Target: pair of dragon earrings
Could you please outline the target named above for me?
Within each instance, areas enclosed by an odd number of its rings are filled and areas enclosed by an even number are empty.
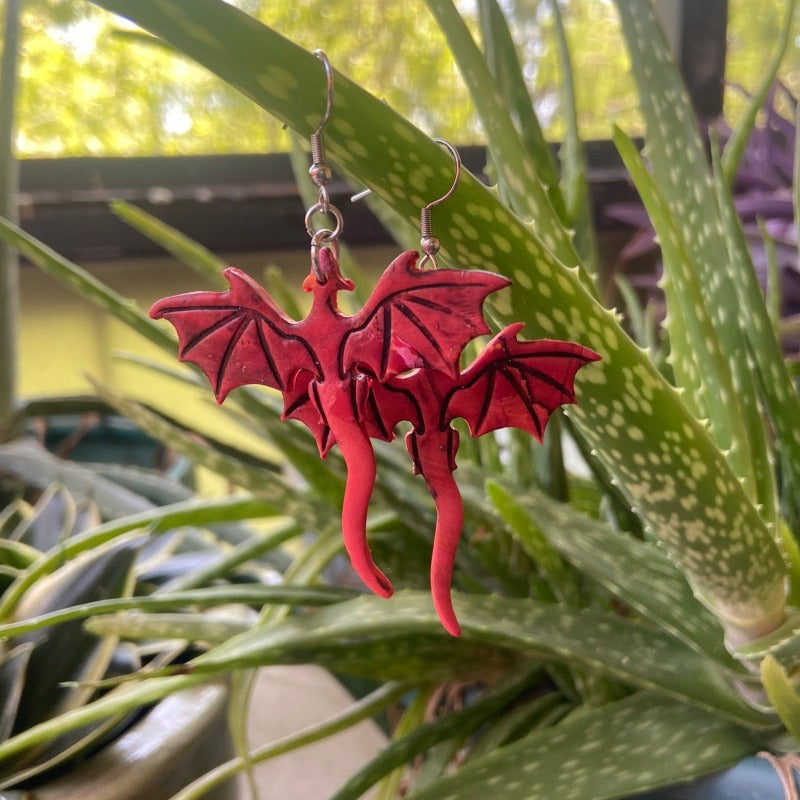
[[[347,317],[337,307],[337,293],[354,290],[354,283],[341,274],[337,258],[343,216],[329,201],[326,185],[332,174],[326,162],[322,131],[332,108],[333,74],[325,53],[314,51],[324,64],[327,81],[327,107],[322,121],[311,139],[313,164],[308,172],[319,190],[318,202],[309,208],[304,222],[311,239],[311,270],[302,287],[314,296],[307,318],[297,322],[286,316],[266,291],[248,275],[234,267],[224,270],[231,289],[223,292],[195,292],[161,299],[151,308],[151,317],[168,319],[179,335],[179,359],[196,364],[208,378],[220,404],[232,389],[247,384],[263,384],[283,393],[285,418],[303,422],[314,435],[322,459],[337,443],[348,471],[341,514],[344,543],[354,569],[370,590],[385,598],[393,593],[392,583],[373,561],[366,535],[367,512],[376,476],[376,462],[370,439],[391,440],[400,420],[412,423],[406,441],[414,473],[424,477],[437,511],[430,576],[433,604],[446,631],[459,637],[460,627],[453,608],[450,587],[464,517],[462,499],[453,475],[460,438],[450,422],[463,417],[473,438],[507,426],[525,430],[541,442],[549,416],[559,405],[576,402],[573,384],[578,369],[601,356],[578,344],[556,340],[519,341],[520,322],[499,331],[465,370],[460,369],[461,352],[472,339],[491,332],[483,319],[482,304],[488,295],[510,285],[510,280],[488,271],[437,268],[438,241],[431,233],[430,208],[452,196],[462,168],[457,150],[444,140],[435,140],[451,151],[457,169],[450,191],[421,210],[421,263],[415,250],[402,253],[389,265],[361,310]],[[312,217],[321,212],[336,220],[334,229],[313,230]]]

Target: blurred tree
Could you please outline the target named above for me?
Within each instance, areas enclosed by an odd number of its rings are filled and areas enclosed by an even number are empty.
[[[218,80],[84,0],[28,0],[23,5],[23,44],[19,106],[18,152],[21,156],[134,155],[280,151],[288,149],[288,136],[277,123]],[[483,141],[480,125],[442,37],[422,0],[393,3],[317,0],[236,0],[235,4],[307,48],[324,48],[335,67],[387,102],[426,131],[464,144]],[[612,121],[636,132],[635,99],[613,5],[607,0],[566,0],[562,2],[573,59],[581,127],[585,138],[608,138]],[[549,4],[540,0],[500,0],[507,10],[533,99],[549,138],[558,139],[562,132],[558,94],[559,73]],[[780,24],[784,0],[731,0],[730,77],[752,88],[776,38],[775,26]],[[796,48],[783,74],[795,89],[800,81],[800,67]],[[459,0],[458,5],[469,21],[474,20],[474,1]]]

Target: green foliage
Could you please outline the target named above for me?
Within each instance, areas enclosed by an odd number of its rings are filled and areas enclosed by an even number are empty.
[[[637,86],[646,143],[643,157],[619,126],[614,138],[658,233],[665,266],[670,379],[598,300],[586,203],[585,170],[574,109],[564,116],[567,136],[560,178],[523,88],[526,54],[517,50],[510,34],[553,26],[547,47],[559,57],[565,83],[561,102],[581,104],[589,77],[568,67],[576,60],[575,33],[585,11],[570,3],[562,18],[517,3],[518,19],[506,20],[494,0],[479,3],[482,49],[474,40],[475,25],[449,0],[427,0],[484,126],[497,187],[490,190],[465,173],[454,195],[435,210],[443,262],[498,270],[514,281],[490,306],[494,323],[524,322],[526,337],[577,339],[604,356],[577,379],[578,406],[568,408],[569,430],[591,467],[592,480],[577,478],[562,457],[561,436],[535,452],[520,436],[487,438],[462,457],[458,477],[465,503],[464,538],[457,557],[454,601],[464,634],[457,640],[443,633],[426,592],[433,511],[399,441],[376,445],[379,474],[368,531],[374,554],[402,589],[389,601],[320,587],[320,576],[342,550],[336,521],[345,468],[334,451],[322,466],[309,433],[281,419],[274,397],[253,387],[238,389],[220,410],[279,455],[271,464],[191,434],[170,421],[169,409],[148,409],[100,385],[100,396],[171,447],[252,493],[225,501],[180,503],[103,524],[60,545],[59,558],[106,552],[148,533],[162,535],[178,523],[209,526],[220,519],[285,514],[262,539],[250,535],[206,566],[144,601],[83,599],[0,627],[0,635],[32,635],[95,615],[80,631],[108,640],[177,637],[206,643],[183,676],[166,667],[149,681],[115,688],[105,698],[31,726],[0,743],[0,762],[208,676],[270,664],[308,662],[387,683],[368,703],[354,706],[347,719],[378,708],[412,686],[417,691],[390,746],[339,793],[351,798],[388,774],[385,791],[395,786],[396,768],[412,757],[426,756],[409,795],[419,798],[619,797],[718,769],[763,746],[775,732],[797,730],[798,635],[785,603],[800,594],[797,495],[800,460],[797,395],[756,280],[717,152],[708,164],[680,80],[649,3],[616,0],[620,23]],[[217,0],[96,0],[96,5],[127,16],[167,46],[149,49],[160,59],[182,52],[306,138],[318,123],[325,78],[318,59],[234,6]],[[450,185],[450,157],[401,114],[338,73],[333,112],[325,131],[330,157],[372,193],[403,226],[415,225],[419,208]],[[0,235],[46,271],[172,354],[175,340],[145,314],[8,222],[0,222]],[[200,597],[190,590],[226,575],[301,531],[315,533],[283,571],[281,587],[216,588]],[[8,585],[0,609],[7,614],[58,571],[55,550],[39,555],[27,534],[6,548]],[[219,273],[215,257],[138,211],[118,205],[120,215],[213,281]],[[467,681],[476,697],[458,714],[424,715],[432,682]],[[258,622],[208,620],[197,609],[226,601],[261,607]],[[1,530],[31,530],[30,510],[15,504],[0,519]],[[336,729],[339,721],[258,754],[266,758]],[[6,658],[7,682],[26,671],[28,654],[17,648]],[[304,37],[320,35],[309,6],[294,9]],[[196,373],[159,367],[162,378],[198,387]],[[611,503],[625,502],[632,524],[622,531]],[[180,796],[195,797],[215,782],[217,773]],[[635,326],[648,342],[652,322],[642,313]],[[325,46],[335,66],[348,62],[317,38],[306,45]],[[243,753],[218,775],[246,767]],[[417,85],[434,83],[429,60]],[[405,11],[356,11],[368,18]]]
[[[0,687],[4,707],[0,723],[0,750],[7,741],[28,741],[0,766],[0,787],[9,788],[55,767],[61,768],[106,742],[129,713],[149,700],[135,701],[78,729],[61,729],[46,737],[28,736],[38,726],[59,725],[63,714],[81,710],[101,695],[93,685],[108,675],[134,672],[147,663],[164,665],[182,652],[171,644],[141,648],[113,633],[97,633],[82,623],[97,612],[134,608],[174,609],[239,604],[241,608],[270,602],[313,605],[351,596],[346,592],[279,591],[271,597],[268,588],[256,585],[210,589],[202,595],[155,584],[149,576],[158,566],[167,570],[191,553],[201,556],[203,567],[184,569],[183,583],[206,585],[209,580],[257,575],[258,558],[299,532],[295,525],[286,523],[261,538],[261,553],[251,550],[250,564],[244,567],[225,550],[237,553],[228,541],[225,525],[215,529],[214,522],[270,513],[250,500],[179,503],[174,507],[140,509],[151,504],[143,497],[116,486],[116,508],[128,507],[128,516],[103,521],[91,495],[115,492],[114,484],[83,467],[63,462],[30,445],[15,442],[0,448],[3,475],[15,477],[24,489],[31,465],[41,477],[56,469],[62,481],[41,492],[35,506],[29,506],[21,494],[11,502],[5,514],[3,560],[6,570],[0,607],[3,623],[0,635]],[[203,634],[214,628],[213,612],[203,617]],[[169,485],[168,478],[153,479]],[[70,483],[77,495],[64,487]],[[135,596],[154,591],[150,597]],[[214,570],[206,562],[217,562]]]

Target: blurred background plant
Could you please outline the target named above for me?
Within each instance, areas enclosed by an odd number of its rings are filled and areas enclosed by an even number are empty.
[[[729,187],[739,165],[731,142],[748,142],[757,114],[746,109],[724,152],[705,147],[650,4],[615,0],[638,94],[647,161],[619,127],[613,137],[657,232],[664,264],[670,361],[650,360],[647,326],[633,324],[634,344],[601,301],[585,169],[564,25],[558,3],[549,3],[553,50],[562,61],[561,103],[564,144],[558,168],[531,103],[509,25],[496,1],[483,0],[469,25],[448,0],[428,0],[486,134],[494,191],[465,175],[454,197],[436,211],[444,260],[463,267],[493,265],[515,283],[490,309],[497,326],[524,320],[526,336],[576,339],[604,355],[577,383],[580,404],[552,426],[543,448],[516,434],[464,442],[457,475],[466,502],[465,536],[457,558],[455,603],[464,634],[458,641],[443,634],[430,604],[426,581],[434,514],[419,479],[411,476],[402,443],[382,444],[369,536],[377,560],[402,590],[390,601],[331,590],[325,607],[309,610],[310,596],[342,551],[337,518],[345,472],[336,451],[322,464],[308,433],[281,421],[278,400],[258,386],[240,389],[215,413],[271,458],[260,458],[177,425],[171,407],[148,407],[99,382],[97,396],[167,447],[246,492],[216,503],[221,515],[273,517],[282,535],[308,534],[282,569],[280,604],[263,604],[257,621],[217,633],[195,610],[199,595],[171,597],[168,617],[142,600],[138,611],[92,616],[89,633],[134,641],[166,638],[209,645],[186,665],[151,670],[149,676],[0,742],[0,760],[12,759],[65,733],[221,673],[242,675],[233,700],[238,756],[175,797],[192,798],[252,763],[318,739],[403,701],[391,743],[334,795],[354,799],[376,784],[379,797],[469,798],[490,793],[505,800],[560,797],[607,798],[625,796],[718,770],[761,748],[794,751],[800,726],[793,674],[798,664],[794,611],[800,590],[798,397],[775,333],[774,299],[765,303]],[[307,139],[325,94],[319,61],[230,5],[213,0],[97,0],[211,70]],[[439,181],[453,173],[447,154],[393,109],[338,74],[336,107],[326,132],[330,158],[357,183],[372,188],[375,208],[402,240],[416,222],[421,198],[440,196]],[[340,716],[288,740],[248,755],[241,729],[250,669],[264,664],[310,662],[373,681],[366,695]],[[40,268],[122,321],[173,359],[174,338],[131,303],[9,222],[1,223],[0,236]],[[202,274],[195,285],[221,287],[219,259],[128,205],[117,204],[115,211]],[[200,393],[209,388],[193,371],[139,355],[138,364]],[[42,562],[34,559],[7,587],[1,608],[11,612]],[[287,309],[297,304],[282,277],[270,272],[266,284]],[[253,549],[275,541],[257,532],[249,540]],[[763,84],[773,86],[780,59],[776,58]],[[38,615],[29,624],[46,627],[55,621]],[[794,3],[787,4],[786,25],[794,25]],[[582,455],[565,459],[563,446]]]

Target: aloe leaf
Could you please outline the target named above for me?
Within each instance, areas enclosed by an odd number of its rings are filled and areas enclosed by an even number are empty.
[[[6,619],[27,590],[41,581],[42,577],[54,571],[65,561],[128,533],[148,529],[152,536],[183,525],[202,525],[214,522],[229,522],[245,519],[273,516],[272,507],[268,502],[248,496],[236,496],[210,500],[193,500],[166,507],[153,509],[116,519],[72,537],[43,555],[22,572],[17,580],[4,592],[0,601],[0,619]]]
[[[555,796],[563,800],[606,800],[628,796],[674,782],[683,782],[728,766],[757,749],[755,742],[737,727],[692,707],[643,693],[637,694],[601,708],[575,712],[555,727],[539,731],[484,757],[462,766],[460,770],[409,796],[415,800],[465,800],[476,797],[501,797],[505,800],[549,800]]]
[[[555,598],[568,605],[579,608],[583,603],[582,577],[562,557],[543,532],[543,527],[522,505],[496,483],[489,482],[486,488],[489,499],[498,511],[509,528],[535,563],[552,590]],[[545,493],[536,492],[536,496],[541,496]],[[584,516],[575,514],[582,521]]]
[[[723,352],[689,254],[689,245],[665,197],[648,171],[632,140],[619,129],[614,130],[614,141],[647,209],[659,238],[667,279],[662,283],[672,321],[667,327],[671,334],[671,360],[680,384],[700,399],[698,403],[708,417],[709,430],[721,450],[727,451],[732,470],[743,482],[751,498],[756,498],[754,465],[751,458],[740,399],[742,395],[735,390],[728,359]],[[744,342],[739,340],[734,355],[741,361],[745,360]],[[676,326],[686,331],[686,339],[672,336]]]
[[[277,663],[314,662],[342,671],[382,678],[414,677],[433,681],[441,675],[475,676],[523,657],[536,656],[592,669],[606,676],[690,702],[752,726],[770,725],[770,717],[748,706],[727,681],[716,663],[694,652],[668,634],[608,612],[591,609],[579,610],[511,598],[454,594],[454,603],[463,631],[460,641],[444,635],[426,593],[401,591],[390,602],[376,597],[363,597],[285,621],[280,627],[250,631],[195,659],[194,670],[219,670]]]
[[[190,267],[215,289],[224,290],[229,287],[222,274],[226,264],[204,247],[155,217],[131,204],[118,199],[110,204],[111,210],[124,221],[152,241],[161,246],[178,260]]]
[[[474,703],[461,710],[449,713],[421,726],[401,737],[397,737],[376,756],[339,788],[329,800],[356,800],[381,778],[392,770],[408,762],[415,756],[448,739],[455,737],[464,738],[492,716],[502,714],[508,705],[520,697],[533,681],[541,678],[541,670],[528,667],[507,677],[495,686],[489,689]]]
[[[550,6],[554,16],[557,48],[561,73],[560,87],[561,101],[561,111],[565,126],[565,135],[559,151],[561,170],[560,187],[569,218],[569,224],[575,229],[575,245],[585,264],[590,265],[590,274],[597,274],[597,247],[595,238],[588,180],[588,162],[579,131],[577,104],[571,59],[561,8],[557,0],[550,0]]]
[[[471,744],[466,760],[474,760],[519,739],[535,730],[550,727],[556,724],[575,707],[568,705],[561,692],[547,692],[536,697],[523,704],[516,706],[503,716],[490,722],[484,731],[478,733],[478,738]]]
[[[758,376],[760,392],[776,434],[776,447],[781,454],[785,481],[788,487],[789,514],[794,524],[800,524],[800,435],[796,423],[800,410],[800,396],[785,363],[780,343],[774,333],[769,314],[754,269],[744,233],[730,193],[724,186],[716,149],[713,147],[717,196],[722,224],[724,228],[728,257],[725,263],[731,281],[736,288],[738,304],[736,316],[741,321],[749,348],[746,359],[751,375]],[[767,518],[774,517],[774,495],[769,495],[770,485],[765,485],[760,500],[764,505]],[[765,475],[762,480],[768,481],[771,474],[763,450],[754,446],[753,451],[759,455],[759,468]],[[751,426],[753,442],[758,444],[758,430],[753,422]]]
[[[531,161],[513,124],[503,97],[467,27],[451,0],[427,0],[427,4],[445,36],[475,105],[487,135],[487,142],[503,193],[508,197],[511,207],[524,219],[532,220],[531,226],[544,243],[562,263],[579,269],[588,288],[594,285],[585,273],[570,236],[562,224],[537,173],[538,165]]]
[[[234,458],[202,442],[138,403],[124,398],[106,387],[95,386],[99,396],[122,414],[136,423],[140,428],[177,451],[189,457],[193,463],[202,465],[271,503],[274,514],[289,514],[301,524],[311,529],[321,529],[326,523],[331,510],[309,493],[304,493],[289,485],[285,478],[270,471],[254,468],[240,459]]]
[[[783,616],[785,572],[781,556],[762,520],[727,467],[725,459],[679,397],[620,328],[613,314],[600,307],[587,293],[574,270],[565,269],[521,221],[466,172],[453,196],[437,210],[437,235],[442,244],[442,256],[465,267],[492,265],[517,282],[493,304],[493,311],[502,322],[525,321],[526,335],[576,339],[602,353],[604,360],[581,371],[577,383],[578,405],[569,411],[588,444],[652,533],[689,575],[696,590],[702,593],[737,635],[754,636],[773,628]],[[211,0],[141,0],[134,5],[118,0],[103,0],[96,4],[131,19],[197,60],[306,137],[317,127],[326,87],[319,60],[225,2]],[[422,205],[443,193],[453,177],[450,156],[396,113],[337,73],[335,106],[326,129],[326,142],[332,158],[406,219],[414,222]]]
[[[793,156],[792,189],[793,216],[796,229],[800,228],[800,136],[796,135]],[[800,102],[795,110],[794,126],[796,132],[800,128]],[[798,240],[798,252],[800,255],[800,237]]]
[[[195,800],[205,796],[208,791],[219,784],[254,765],[332,736],[362,721],[373,717],[399,701],[414,687],[403,683],[387,683],[332,717],[274,742],[270,742],[250,752],[246,758],[237,757],[210,771],[172,797],[171,800]]]
[[[698,651],[708,655],[730,668],[737,667],[725,647],[722,630],[716,619],[694,596],[684,577],[656,545],[618,533],[602,522],[578,513],[569,505],[555,502],[541,493],[528,490],[525,495],[514,494],[497,483],[491,482],[486,486],[489,498],[504,518],[510,522],[519,517],[528,517],[545,532],[552,545],[581,572],[592,577],[627,604]],[[521,530],[511,525],[518,534]]]
[[[763,246],[766,259],[766,279],[765,302],[769,318],[772,324],[773,333],[776,339],[779,335],[779,329],[781,321],[781,291],[780,270],[775,239],[768,230],[763,218],[758,218],[757,225]]]
[[[722,172],[725,186],[732,187],[749,139],[756,123],[759,112],[763,109],[764,103],[770,90],[774,85],[777,74],[795,30],[792,24],[797,0],[787,0],[785,18],[780,28],[780,33],[776,49],[745,109],[744,114],[729,138],[722,157]]]
[[[533,106],[506,19],[496,0],[478,0],[479,18],[483,38],[484,52],[489,70],[503,93],[505,102],[519,129],[521,140],[532,162],[536,164],[539,177],[546,189],[552,205],[563,225],[568,224],[563,198],[560,191],[558,170],[550,146],[546,140]]]
[[[733,669],[736,665],[725,647],[722,629],[713,615],[695,599],[687,581],[657,546],[616,532],[604,523],[577,512],[569,505],[556,502],[541,493],[528,489],[523,496],[491,480],[487,485],[488,497],[517,536],[528,537],[526,521],[542,531],[558,552],[584,574],[589,575],[630,606],[698,651],[706,654]]]
[[[244,604],[255,607],[271,604],[283,604],[291,606],[320,606],[352,599],[355,594],[353,590],[335,587],[315,586],[240,584],[228,586],[206,586],[201,589],[181,590],[147,596],[109,599],[67,607],[62,610],[39,614],[32,618],[0,625],[0,638],[19,635],[67,621],[86,618],[123,611],[138,610],[145,612],[170,611],[189,607],[206,608],[236,604]]]
[[[800,698],[795,687],[791,681],[788,673],[775,657],[768,654],[761,663],[760,671],[763,685],[771,703],[789,733],[796,739],[800,736]]]
[[[760,320],[734,313],[743,302],[742,291],[751,292],[755,279],[754,275],[747,276],[733,268],[728,232],[721,217],[730,201],[728,192],[715,192],[690,104],[651,7],[629,0],[616,0],[631,57],[634,75],[638,83],[641,107],[647,124],[647,150],[653,169],[654,178],[685,244],[688,263],[700,286],[722,352],[727,354],[734,390],[732,395],[724,384],[719,387],[723,402],[717,405],[731,407],[730,418],[734,424],[739,415],[747,433],[736,437],[736,427],[731,427],[733,451],[730,456],[741,463],[735,470],[743,478],[744,450],[748,445],[756,449],[751,455],[752,471],[758,476],[762,463],[763,449],[759,453],[757,402],[751,390],[752,381],[746,349],[753,325],[758,327],[757,335],[763,337]],[[720,373],[708,362],[700,361],[701,377],[710,371],[718,380]],[[792,474],[797,470],[796,461],[787,467]],[[756,502],[765,501],[756,489]],[[741,461],[735,451],[741,447]],[[684,315],[686,325],[692,321]]]
[[[61,686],[63,681],[100,678],[111,656],[107,643],[85,633],[79,623],[66,623],[44,635],[37,633],[24,634],[18,641],[30,641],[35,644],[26,671],[26,679],[15,722],[15,731],[23,730],[52,715],[56,709],[65,710],[86,700],[86,689],[71,689]],[[79,603],[129,593],[132,586],[132,569],[137,549],[128,543],[121,545],[114,543],[74,561],[41,580],[26,595],[16,609],[18,618],[33,617]]]
[[[214,614],[206,612],[166,612],[154,614],[134,612],[121,613],[97,616],[86,620],[84,627],[89,633],[101,636],[117,636],[125,639],[164,640],[178,640],[215,645],[223,642],[251,628],[253,619],[242,618],[242,614]]]
[[[0,217],[0,240],[15,248],[43,271],[63,284],[71,291],[108,312],[127,324],[143,336],[158,346],[171,352],[175,351],[177,340],[163,328],[150,319],[134,302],[116,293],[84,269],[66,259],[6,219]]]

